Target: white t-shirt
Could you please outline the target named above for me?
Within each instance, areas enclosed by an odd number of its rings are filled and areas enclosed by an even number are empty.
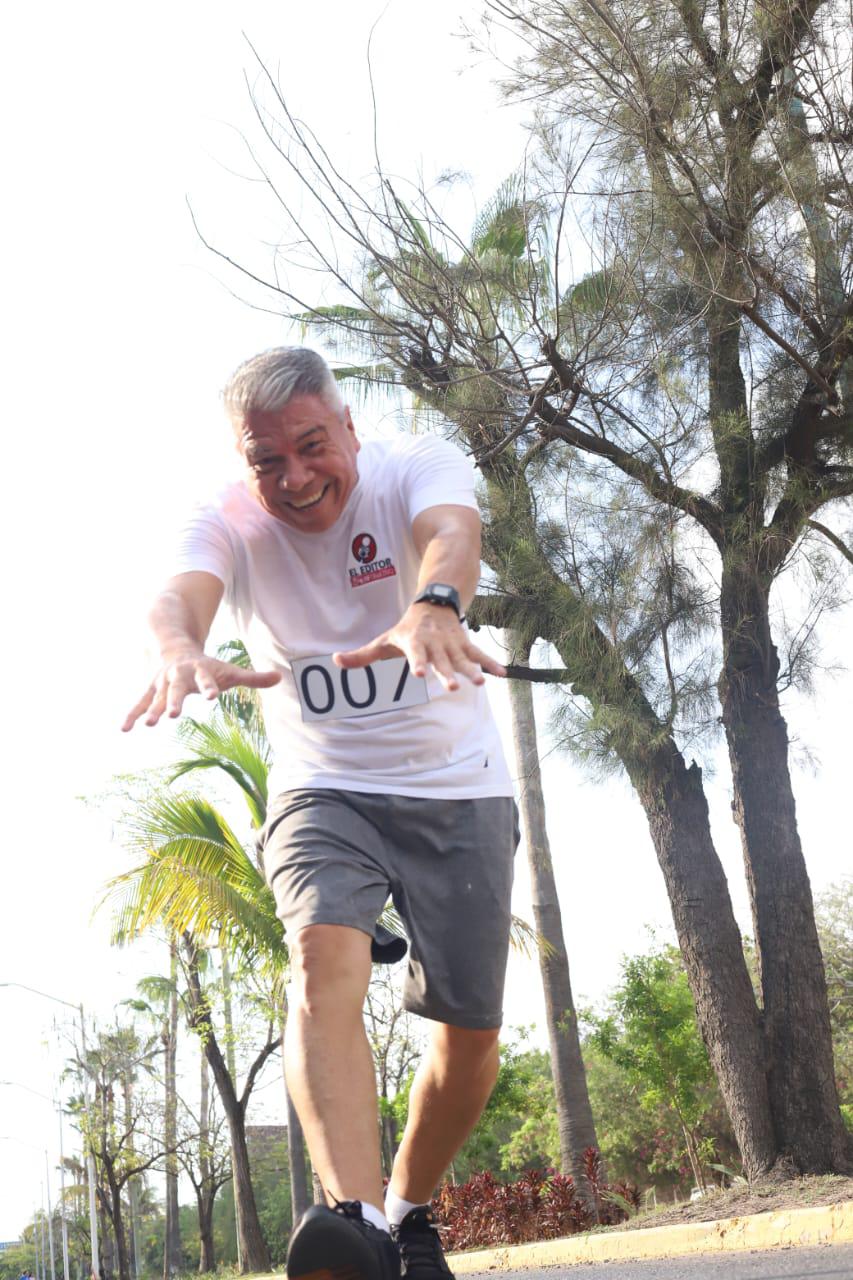
[[[207,571],[225,583],[225,598],[256,670],[281,669],[282,681],[261,693],[265,724],[274,755],[269,794],[297,788],[338,788],[365,792],[454,799],[512,794],[512,785],[484,687],[462,680],[458,691],[446,692],[433,673],[418,681],[401,658],[373,664],[371,669],[344,672],[331,663],[331,653],[361,647],[397,622],[415,595],[420,562],[411,533],[414,517],[434,505],[453,504],[476,508],[473,468],[451,443],[434,437],[402,437],[392,442],[366,442],[357,455],[358,481],[334,527],[324,533],[302,533],[265,512],[242,482],[230,485],[213,502],[198,509],[181,537],[174,572]]]

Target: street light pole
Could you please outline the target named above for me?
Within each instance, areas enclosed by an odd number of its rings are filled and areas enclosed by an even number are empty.
[[[47,1147],[44,1151],[46,1182],[47,1210],[47,1224],[49,1248],[51,1276],[51,1280],[56,1280],[55,1265],[55,1256],[53,1232],[53,1223],[49,1181],[49,1164]]]
[[[32,1238],[32,1242],[34,1254],[36,1275],[36,1280],[41,1280],[39,1260],[39,1241],[38,1218],[38,1206],[33,1207],[32,1223],[33,1231]]]
[[[41,1232],[41,1226],[36,1226],[36,1222],[38,1218],[38,1210],[36,1210],[36,1216],[33,1220],[32,1233],[33,1242],[36,1246],[36,1276],[41,1275],[41,1280],[46,1280],[44,1254],[40,1247],[40,1243],[44,1247],[45,1239]]]
[[[33,1238],[36,1262],[36,1274],[37,1280],[45,1280],[43,1269],[40,1265],[40,1260],[41,1256],[39,1248],[39,1242],[40,1230],[38,1222],[38,1209],[34,1211],[33,1228]]]
[[[59,1115],[60,1172],[61,1220],[61,1224],[63,1259],[63,1280],[70,1280],[67,1221],[66,1210],[64,1168],[63,1129],[62,1109],[61,1104],[58,1109]]]
[[[100,1268],[96,1195],[96,1172],[94,1155],[91,1141],[91,1115],[89,1103],[89,1075],[86,1060],[87,1054],[84,1013],[82,1002],[79,1007],[81,1027],[85,1105],[87,1120],[87,1127],[90,1131],[87,1135],[87,1176],[89,1197],[90,1243],[92,1267],[92,1276],[96,1278],[100,1276]]]
[[[40,1223],[41,1245],[42,1267],[42,1273],[44,1280],[46,1280],[46,1269],[47,1265],[46,1256],[45,1227],[44,1194],[44,1186],[42,1185],[41,1190],[42,1194],[41,1199],[41,1218]]]
[[[63,999],[21,983],[5,981],[0,983],[1,988],[18,988],[71,1008],[80,1015],[80,1019],[83,1065],[84,1102],[88,1132],[86,1138],[87,1177],[89,1193],[90,1242],[92,1276],[97,1278],[100,1274],[99,1243],[98,1236],[96,1194],[96,1174],[94,1154],[91,1147],[91,1115],[89,1103],[89,1083],[86,1056],[85,1017],[82,1003],[76,1005]]]

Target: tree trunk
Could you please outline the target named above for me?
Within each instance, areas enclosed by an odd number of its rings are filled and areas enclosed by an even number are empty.
[[[135,1280],[139,1280],[141,1270],[140,1257],[139,1186],[138,1179],[134,1176],[129,1178],[127,1184],[129,1212],[129,1250]],[[129,1135],[127,1145],[127,1156],[132,1163],[134,1158],[133,1125],[133,1085],[129,1071],[124,1071],[122,1078],[122,1085],[124,1097],[124,1115],[125,1133]]]
[[[103,1280],[112,1280],[115,1273],[115,1245],[111,1219],[102,1206],[98,1211],[100,1244],[100,1270]],[[99,1188],[99,1196],[105,1193]]]
[[[217,1040],[194,958],[194,944],[188,942],[187,947],[190,958],[187,967],[188,992],[194,1026],[203,1038],[204,1049],[223,1107],[229,1128],[239,1256],[241,1272],[269,1272],[271,1268],[270,1253],[262,1231],[251,1181],[250,1165],[246,1140],[244,1108],[236,1093],[235,1084]]]
[[[243,1111],[238,1102],[236,1111],[225,1108],[230,1130],[238,1231],[243,1273],[272,1270],[269,1250],[260,1223],[253,1191]]]
[[[230,963],[227,951],[223,948],[221,952],[224,1026],[225,1036],[225,1055],[227,1067],[232,1080],[236,1086],[237,1077],[232,1012]],[[239,1217],[239,1207],[236,1190],[233,1150],[232,1144],[231,1169],[234,1197],[235,1228],[238,1270],[243,1271],[243,1263],[242,1242]]]
[[[845,1172],[853,1165],[850,1140],[841,1117],[834,1070],[830,1020],[824,969],[815,923],[811,888],[801,846],[788,764],[789,738],[778,700],[779,659],[770,632],[767,594],[756,574],[728,569],[723,578],[722,602],[724,662],[719,689],[734,786],[733,813],[741,835],[759,965],[769,1093],[779,1155],[803,1173]]]
[[[134,1280],[140,1280],[142,1268],[141,1263],[141,1243],[140,1239],[141,1231],[139,1204],[139,1187],[137,1178],[132,1178],[128,1185],[129,1214],[130,1222],[130,1248],[133,1267]]]
[[[166,1176],[164,1257],[163,1272],[164,1280],[168,1280],[182,1270],[182,1254],[180,1234],[178,1192],[178,1163],[175,1151],[177,1143],[177,1082],[176,1073],[178,1022],[177,963],[177,942],[173,936],[169,941],[171,991],[168,1020],[164,1027],[163,1038],[165,1053],[165,1087],[164,1142],[166,1150],[165,1169]]]
[[[698,1148],[694,1134],[683,1120],[681,1120],[682,1130],[685,1141],[686,1150],[696,1186],[704,1192],[707,1188],[703,1167],[699,1155]]]
[[[213,1167],[210,1148],[210,1088],[208,1063],[204,1052],[200,1045],[200,1114],[199,1137],[199,1167],[201,1191],[197,1193],[200,1250],[199,1273],[205,1273],[215,1270],[215,1257],[212,1220],[215,1192],[213,1181]]]
[[[121,1188],[117,1181],[112,1158],[102,1158],[107,1183],[109,1203],[107,1215],[112,1225],[115,1244],[115,1250],[118,1266],[119,1280],[131,1280],[127,1239],[123,1216],[121,1193]]]
[[[747,1176],[752,1179],[768,1171],[774,1165],[776,1150],[764,1064],[760,1020],[723,869],[711,838],[708,808],[699,767],[695,763],[688,767],[670,740],[641,762],[632,761],[628,771],[643,805],[668,892],[678,939],[696,1007],[698,1024],[716,1074],[739,1147]]]
[[[287,1085],[284,1063],[284,1054],[282,1054],[282,1073],[286,1107],[288,1164],[291,1194],[291,1229],[293,1229],[311,1204],[311,1194],[309,1189],[306,1162],[304,1136],[300,1120],[293,1105]],[[283,1045],[287,1016],[287,995],[283,992],[280,1007],[280,1020],[282,1040]]]
[[[573,692],[613,718],[612,744],[642,804],[664,878],[700,1028],[729,1114],[748,1178],[766,1173],[775,1163],[776,1147],[769,1101],[760,1020],[723,869],[713,843],[700,769],[695,764],[688,768],[676,744],[616,648],[572,589],[562,582],[540,548],[530,505],[529,524],[520,495],[526,481],[514,462],[504,455],[484,470],[488,480],[491,518],[485,538],[487,558],[512,598],[529,607],[521,612],[528,642],[538,635],[555,646],[570,676]]]
[[[513,679],[509,685],[514,740],[520,790],[520,806],[525,831],[534,918],[537,931],[547,945],[537,949],[544,993],[560,1142],[562,1172],[572,1176],[580,1194],[592,1208],[596,1199],[586,1180],[583,1153],[589,1147],[599,1148],[589,1096],[570,981],[570,974],[545,816],[545,805],[539,759],[532,688],[529,683]],[[506,636],[513,663],[529,663],[530,650],[518,631],[508,630]]]
[[[215,1271],[215,1252],[213,1226],[213,1212],[215,1200],[214,1195],[205,1191],[197,1196],[200,1252],[199,1273],[204,1274]]]
[[[131,1280],[130,1261],[127,1243],[127,1238],[121,1201],[121,1192],[117,1187],[115,1195],[113,1219],[118,1265],[119,1280]]]
[[[114,1274],[117,1251],[116,1235],[113,1229],[115,1220],[111,1200],[114,1179],[109,1167],[109,1138],[114,1125],[113,1105],[111,1091],[98,1081],[95,1087],[95,1106],[99,1111],[102,1176],[106,1182],[106,1187],[102,1186],[99,1179],[96,1184],[96,1191],[99,1207],[101,1247],[100,1252],[101,1269],[106,1280],[111,1280]],[[96,1179],[98,1178],[96,1162]]]
[[[394,1162],[399,1145],[397,1139],[397,1123],[396,1118],[390,1110],[384,1110],[381,1116],[381,1125],[380,1146],[383,1164],[383,1174],[390,1180]]]

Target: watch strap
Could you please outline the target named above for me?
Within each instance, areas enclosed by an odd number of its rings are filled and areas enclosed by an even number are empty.
[[[433,582],[426,585],[415,598],[414,603],[426,603],[453,608],[460,621],[462,618],[462,608],[459,594],[455,588],[448,584]]]

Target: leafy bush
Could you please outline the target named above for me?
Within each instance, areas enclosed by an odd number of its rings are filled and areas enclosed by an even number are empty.
[[[600,1178],[600,1157],[593,1147],[584,1153],[585,1172],[597,1206],[597,1216],[578,1192],[572,1177],[553,1171],[527,1170],[517,1181],[501,1183],[488,1171],[476,1174],[462,1185],[444,1184],[434,1202],[435,1212],[442,1225],[443,1242],[450,1251],[551,1239],[587,1230],[600,1223],[611,1224],[625,1220],[639,1205],[639,1193],[633,1185],[625,1183],[606,1184]]]

